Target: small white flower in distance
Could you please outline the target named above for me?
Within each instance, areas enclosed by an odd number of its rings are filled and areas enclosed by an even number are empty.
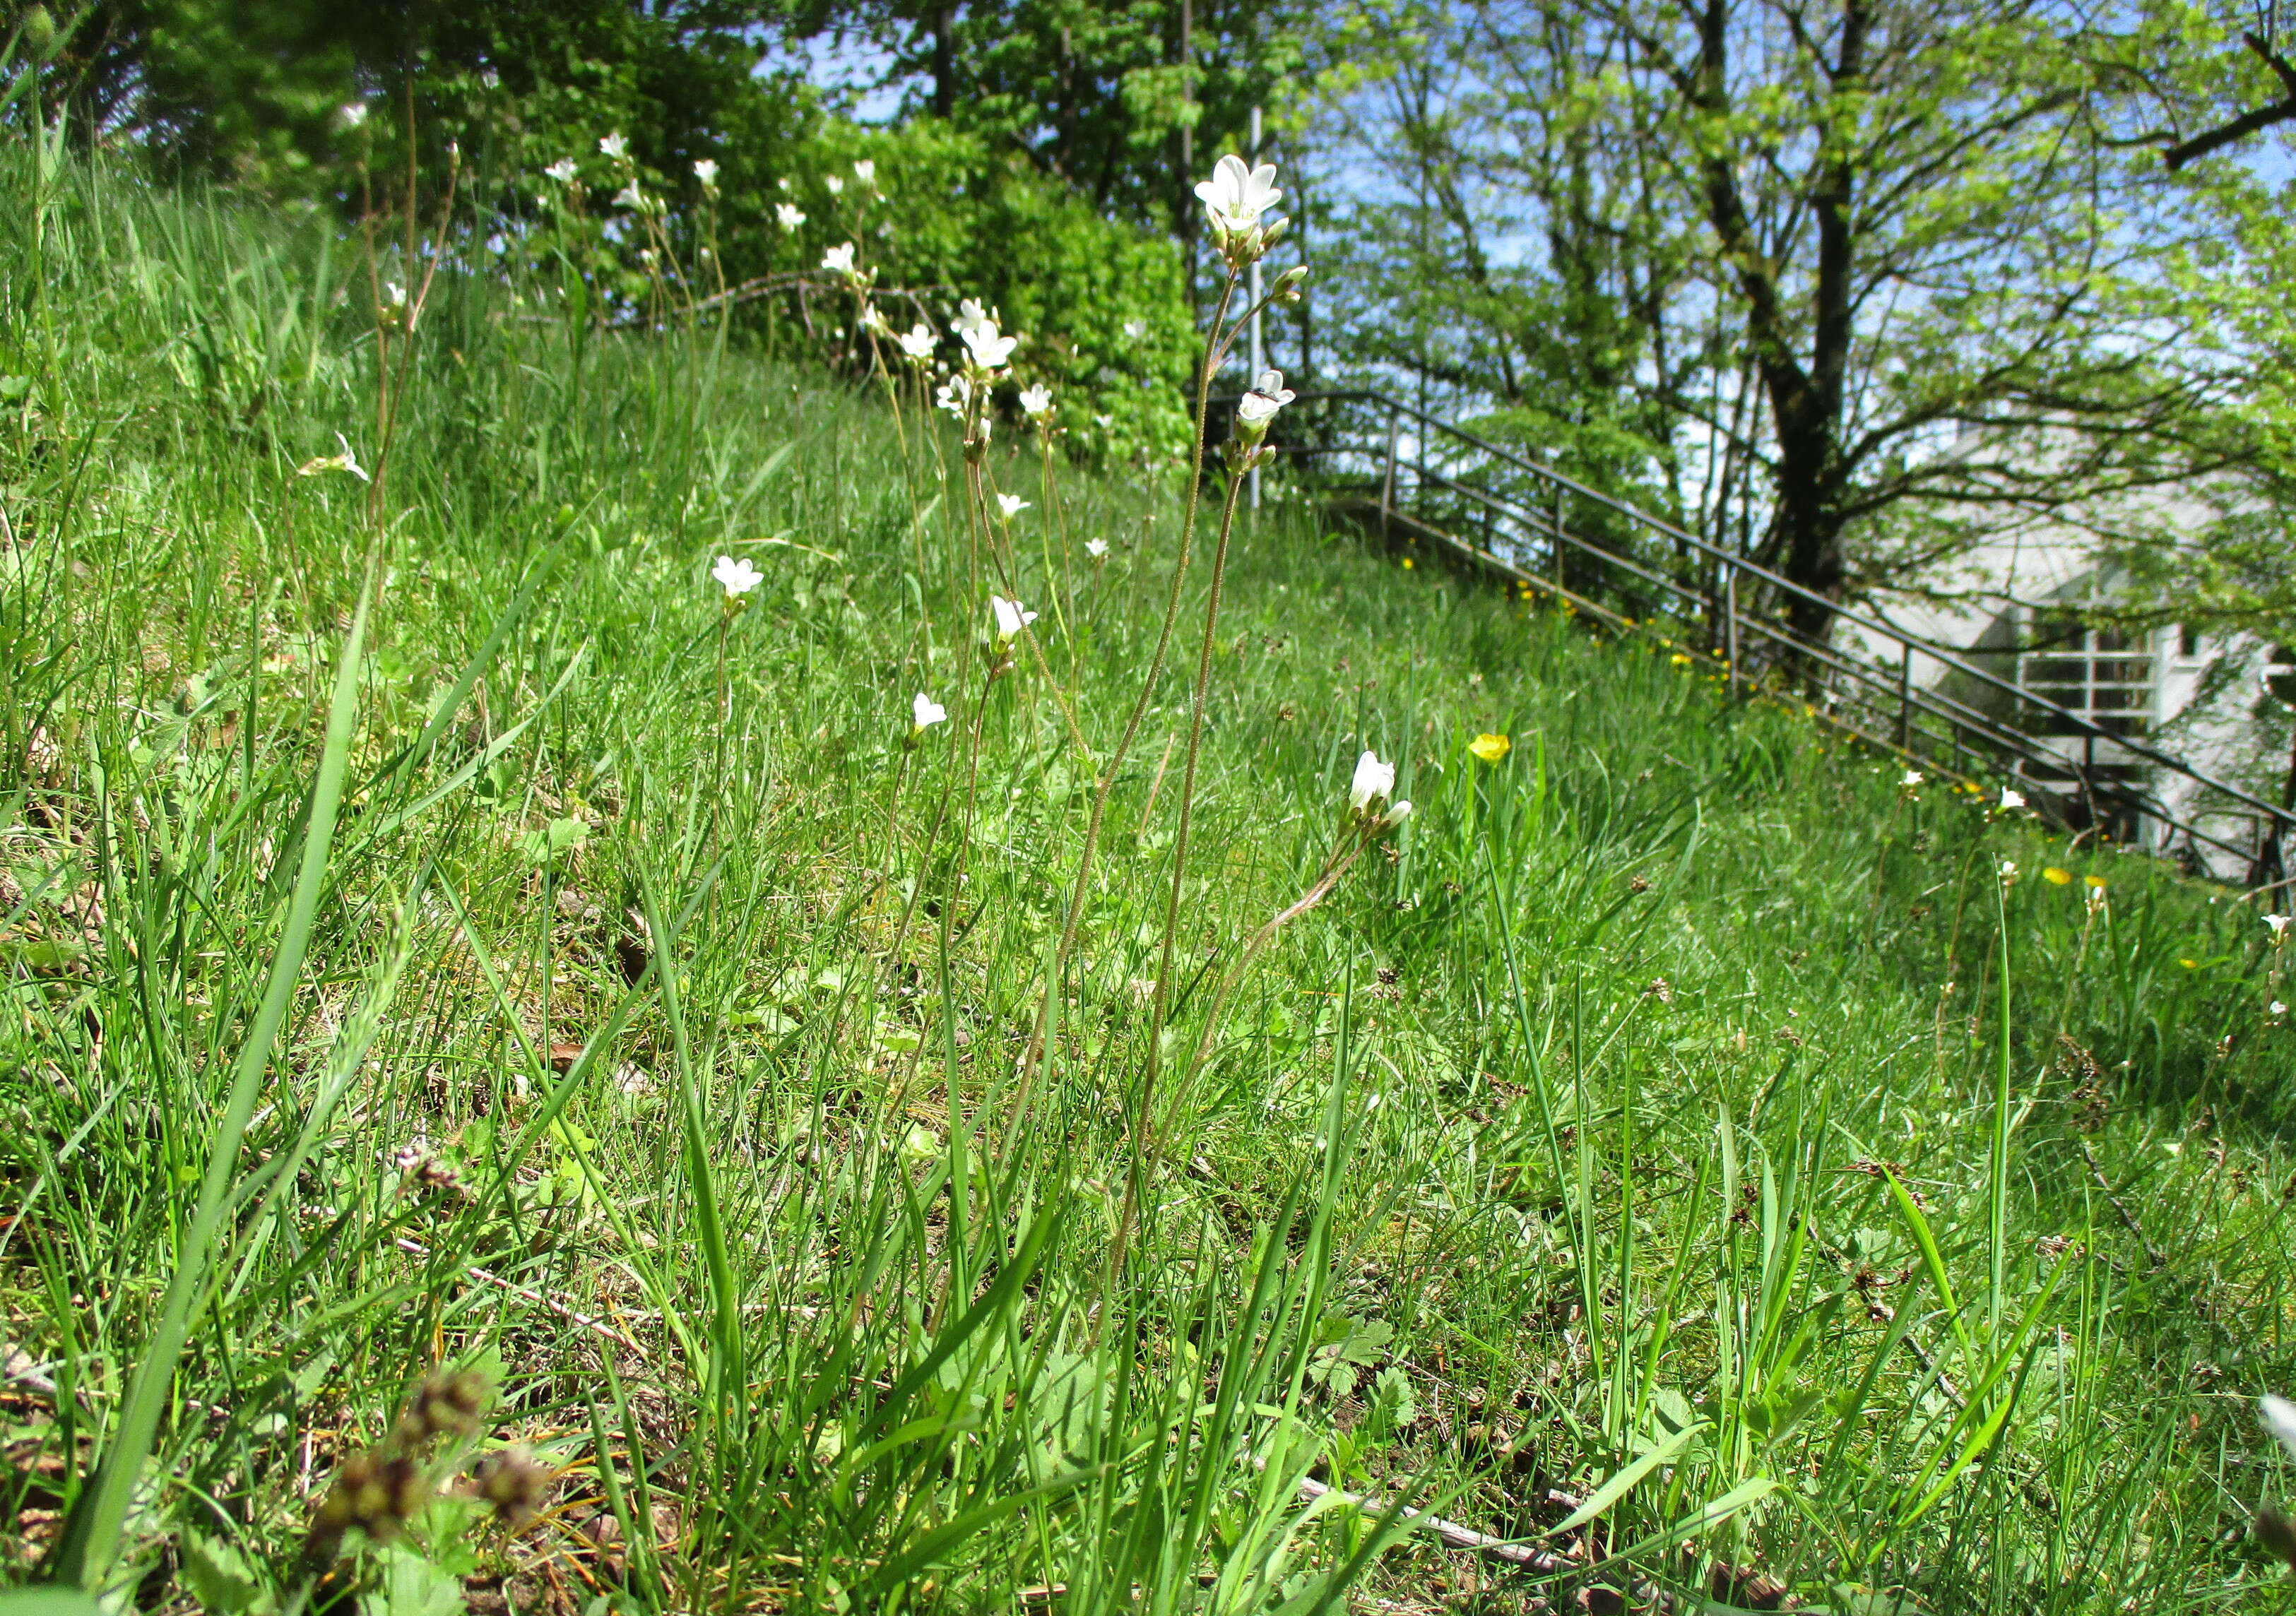
[[[618,161],[626,159],[627,155],[627,144],[626,137],[617,131],[603,137],[599,141],[599,151],[608,158]]]
[[[1999,806],[2004,811],[2021,809],[2027,806],[2027,798],[2021,793],[2012,788],[2003,788]]]
[[[625,186],[612,200],[616,205],[636,210],[643,210],[645,206],[645,198],[639,186],[634,182]]]
[[[696,179],[706,188],[715,189],[719,170],[719,164],[714,159],[703,159],[695,160],[693,166]]]
[[[790,177],[783,176],[776,181],[777,189],[786,193],[791,189],[792,182]]]
[[[844,183],[840,175],[832,175],[825,176],[824,183],[826,188],[832,196],[840,195],[844,188]]]
[[[2290,923],[2291,917],[2284,915],[2269,914],[2260,917],[2276,939],[2283,935]]]
[[[1126,321],[1123,325],[1123,334],[1129,340],[1136,342],[1144,339],[1148,332],[1148,326],[1144,321],[1135,319]]]
[[[920,322],[908,331],[899,336],[898,342],[904,352],[912,359],[925,360],[932,356],[936,345],[933,334],[926,325]]]
[[[2259,1416],[2267,1428],[2292,1457],[2296,1457],[2296,1404],[2276,1396],[2267,1394],[2259,1400]]]
[[[994,323],[976,299],[967,298],[961,300],[957,317],[953,325],[960,335],[975,326]]]
[[[856,249],[853,243],[848,242],[825,249],[820,266],[824,270],[849,276],[854,271],[854,258]]]
[[[1108,553],[1109,547],[1105,539],[1095,538],[1086,541],[1085,547],[1087,555],[1095,559],[1101,559]]]
[[[1361,754],[1354,771],[1350,799],[1351,805],[1357,813],[1366,812],[1374,801],[1383,801],[1394,789],[1397,768],[1390,763],[1382,763],[1373,750],[1367,749]]]
[[[1019,602],[991,595],[990,601],[1000,639],[1008,641],[1018,635],[1026,625],[1037,619],[1037,612],[1024,610]]]
[[[2269,1013],[2276,1017],[2286,1015],[2288,1008],[2284,1002],[2276,1000],[2269,1004]]]
[[[1052,412],[1052,396],[1048,388],[1040,382],[1022,390],[1019,396],[1019,404],[1024,413],[1036,418],[1048,417]]]
[[[876,335],[890,338],[894,334],[882,312],[875,305],[872,304],[867,307],[861,322],[865,329]]]
[[[1023,510],[1029,508],[1029,502],[1011,494],[999,493],[996,497],[1003,517],[1008,521]]]
[[[1382,829],[1391,829],[1408,817],[1413,810],[1413,804],[1407,798],[1393,804],[1382,817],[1380,823]]]
[[[1275,166],[1267,163],[1252,169],[1239,157],[1233,154],[1221,157],[1210,179],[1197,184],[1194,191],[1217,224],[1242,229],[1256,224],[1263,212],[1280,199],[1283,192],[1275,186]]]
[[[1366,1112],[1377,1109],[1382,1103],[1382,1096],[1379,1091],[1374,1091],[1365,1098],[1365,1107]]]
[[[2013,883],[2018,877],[2018,868],[2013,861],[2005,860],[2000,861],[1998,873],[2001,879],[2005,884]]]
[[[1099,428],[1104,432],[1110,429],[1113,423],[1113,416],[1107,414],[1095,414],[1093,419]]]
[[[914,697],[913,706],[914,722],[916,730],[921,730],[946,721],[947,714],[945,706],[932,700],[922,691]]]
[[[806,222],[807,216],[802,210],[789,203],[783,202],[776,205],[775,211],[779,225],[786,231],[794,231]]]
[[[356,129],[364,124],[369,113],[369,107],[364,102],[354,102],[343,105],[340,110],[340,122],[347,128]]]
[[[863,185],[873,187],[875,181],[875,165],[873,159],[856,159],[852,167],[856,176]]]
[[[1903,772],[1899,783],[1901,788],[1911,788],[1918,787],[1923,783],[1924,776],[1921,771],[1907,769]]]
[[[396,282],[385,281],[383,284],[384,302],[393,309],[405,307],[406,300],[406,290]]]
[[[728,600],[752,591],[762,582],[764,575],[746,559],[721,555],[712,570],[712,576],[724,587]]]
[[[1004,365],[1020,340],[1018,336],[1001,336],[994,321],[984,319],[962,329],[962,335],[975,365],[984,371],[994,371]]]
[[[577,176],[577,166],[570,158],[562,158],[543,171],[546,176],[562,184],[571,184]]]
[[[972,395],[971,382],[959,373],[939,386],[936,392],[936,405],[961,420],[969,405]]]

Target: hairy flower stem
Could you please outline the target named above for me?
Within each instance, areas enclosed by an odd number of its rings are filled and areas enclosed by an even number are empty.
[[[1032,1041],[1024,1052],[1009,1116],[1016,1130],[1029,1100],[1054,1000],[1075,949],[1090,890],[1090,879],[1112,789],[1136,738],[1166,665],[1190,559],[1203,478],[1210,383],[1225,346],[1217,339],[1237,287],[1236,274],[1231,271],[1216,308],[1198,384],[1190,485],[1184,510],[1182,532],[1154,653],[1118,741],[1098,775],[1069,908]]]
[[[1131,1170],[1109,1266],[1111,1287],[1121,1277],[1128,1239],[1151,1157],[1150,1121],[1161,1062],[1161,1037],[1169,1014],[1173,969],[1190,842],[1201,740],[1226,568],[1243,477],[1240,473],[1230,476],[1215,552],[1193,698],[1187,747],[1185,753],[1172,866],[1144,1065],[1135,1105],[1132,1130]]]

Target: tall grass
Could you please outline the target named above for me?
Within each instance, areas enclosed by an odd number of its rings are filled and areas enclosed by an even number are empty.
[[[1283,502],[1234,527],[1217,621],[1204,565],[1175,580],[1185,491],[1170,469],[1066,466],[1003,428],[974,468],[1036,503],[1000,530],[922,402],[755,362],[714,331],[602,331],[537,289],[443,270],[402,361],[385,497],[324,460],[375,453],[376,347],[361,260],[330,229],[67,166],[41,185],[0,153],[0,939],[5,1166],[12,1563],[124,1600],[244,1610],[466,1596],[665,1609],[1314,1611],[1364,1597],[1503,1611],[1579,1597],[1873,1611],[2209,1609],[2267,1599],[2272,1573],[2240,1531],[2271,1463],[2243,1400],[2294,1379],[2286,1340],[2289,1039],[2254,905],[1881,770],[1789,713],[1739,706],[1654,642],[1620,641],[1381,556]],[[474,1447],[530,1446],[554,1477],[539,1518],[485,1529],[476,1499],[444,1495],[324,1568],[303,1547],[328,1489],[436,1367],[478,1367],[497,1389]],[[1330,869],[1356,755],[1398,758],[1415,814],[1237,969],[1245,950]],[[1045,613],[996,678],[984,597],[994,580]],[[1447,1547],[1406,1506],[1533,1547],[1510,1559]],[[720,553],[752,559],[767,579],[730,617],[708,569]],[[1171,602],[1196,657],[1152,680]],[[917,690],[953,718],[912,734]]]

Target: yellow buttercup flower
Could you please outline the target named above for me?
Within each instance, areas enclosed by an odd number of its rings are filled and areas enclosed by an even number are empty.
[[[1469,744],[1469,750],[1477,757],[1488,763],[1495,763],[1504,759],[1511,749],[1511,739],[1505,734],[1481,733]]]
[[[2089,875],[2083,877],[2085,885],[2092,888],[2102,889],[2105,887],[2107,884],[2104,878],[2095,875]]]
[[[2043,877],[2052,885],[2062,886],[2069,885],[2073,878],[2070,873],[2062,869],[2054,867],[2046,867],[2042,871]]]

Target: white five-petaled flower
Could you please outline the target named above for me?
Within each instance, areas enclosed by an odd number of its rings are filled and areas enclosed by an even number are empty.
[[[824,270],[849,276],[854,273],[855,265],[854,260],[856,249],[853,243],[848,242],[825,249],[820,266]]]
[[[627,155],[627,139],[617,131],[601,138],[599,142],[599,151],[609,159],[619,161],[626,159]]]
[[[1128,340],[1136,342],[1144,339],[1148,331],[1148,326],[1144,321],[1136,319],[1126,321],[1123,325],[1123,334]]]
[[[1396,779],[1396,766],[1391,763],[1382,763],[1374,750],[1366,749],[1361,754],[1355,769],[1351,786],[1350,804],[1357,814],[1366,813],[1374,802],[1384,801],[1393,790]]]
[[[1095,559],[1104,557],[1108,552],[1109,547],[1105,539],[1095,538],[1086,542],[1085,549],[1087,555]]]
[[[612,200],[616,205],[641,211],[646,208],[646,198],[636,184],[633,182],[625,186]]]
[[[824,184],[829,192],[833,196],[841,194],[845,184],[840,175],[831,175],[824,177]]]
[[[2288,1008],[2284,1002],[2276,1000],[2269,1004],[2269,1013],[2276,1017],[2285,1016]]]
[[[777,220],[781,227],[786,231],[794,231],[805,223],[807,215],[792,204],[783,202],[776,205],[775,210]]]
[[[2263,923],[2268,926],[2276,941],[2283,936],[2291,921],[2291,917],[2284,915],[2268,914],[2261,917]]]
[[[995,321],[985,318],[963,328],[961,332],[974,366],[985,371],[992,371],[1004,366],[1020,340],[1019,336],[1000,336]]]
[[[571,158],[562,158],[543,170],[546,176],[561,184],[571,184],[577,176],[577,166]]]
[[[2013,861],[2003,860],[1999,865],[1998,874],[2005,885],[2013,883],[2018,876],[2018,868]]]
[[[2021,793],[2011,788],[2003,788],[1999,806],[2003,812],[2027,807],[2027,799]]]
[[[1000,493],[996,496],[1002,516],[1008,521],[1021,511],[1029,507],[1029,502],[1014,495]]]
[[[711,576],[723,586],[729,601],[750,592],[763,581],[764,575],[745,559],[721,555],[713,567]]]
[[[969,380],[961,374],[952,377],[938,388],[935,397],[936,405],[960,419],[964,417],[971,401],[972,388]]]
[[[933,334],[926,325],[920,321],[909,331],[900,334],[898,340],[905,354],[912,359],[922,361],[931,359],[936,345]]]
[[[1049,388],[1042,383],[1037,383],[1021,392],[1018,402],[1024,413],[1034,418],[1046,418],[1052,413],[1053,404]]]
[[[1273,369],[1262,372],[1237,405],[1238,420],[1246,427],[1261,427],[1282,407],[1293,401],[1296,396],[1293,391],[1283,387],[1282,373]]]
[[[960,335],[975,326],[988,324],[993,329],[994,322],[979,301],[970,298],[961,299],[957,318],[953,324]]]
[[[2259,1416],[2267,1428],[2292,1457],[2296,1457],[2296,1405],[2282,1398],[2267,1394],[2259,1400]]]
[[[947,716],[945,706],[932,700],[924,693],[919,692],[914,697],[913,710],[914,730],[920,731],[946,721]]]
[[[853,165],[854,173],[860,183],[865,186],[873,187],[875,181],[875,164],[871,159],[856,159]]]
[[[712,189],[716,187],[719,167],[718,162],[710,159],[695,159],[693,166],[695,177],[704,188]]]
[[[1025,626],[1037,619],[1037,614],[1024,609],[1017,600],[1009,600],[998,596],[991,595],[990,602],[996,624],[998,638],[1002,641],[1010,641],[1018,635]]]
[[[1195,193],[1205,204],[1214,224],[1226,228],[1244,229],[1257,224],[1263,212],[1280,200],[1283,192],[1274,184],[1275,167],[1269,163],[1252,169],[1239,157],[1231,153],[1219,159],[1211,178],[1194,186]]]
[[[1910,789],[1918,787],[1923,783],[1924,777],[1921,771],[1907,769],[1903,772],[1899,783],[1902,788]]]
[[[369,106],[362,101],[344,104],[340,110],[340,118],[344,127],[356,129],[365,123],[369,112]]]

